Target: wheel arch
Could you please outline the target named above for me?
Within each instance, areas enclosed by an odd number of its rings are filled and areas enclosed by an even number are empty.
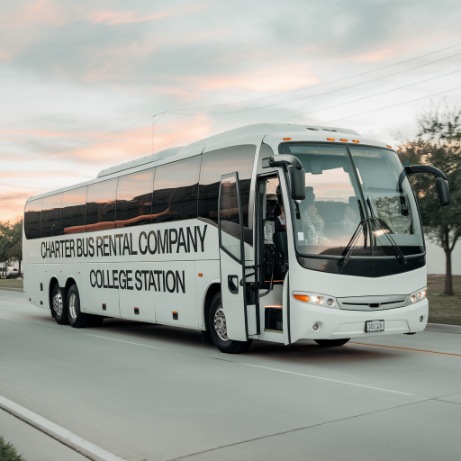
[[[53,314],[52,303],[52,297],[54,286],[57,285],[60,287],[57,277],[53,276],[50,280],[49,282],[48,289],[48,306],[52,314]]]
[[[211,303],[216,294],[221,291],[221,287],[220,283],[216,282],[211,284],[208,288],[206,292],[204,301],[203,306],[203,310],[202,314],[204,318],[204,322],[206,331],[209,331],[209,312],[211,307]]]
[[[66,293],[72,285],[76,285],[78,289],[78,286],[76,281],[73,277],[69,277],[66,282],[65,289]]]

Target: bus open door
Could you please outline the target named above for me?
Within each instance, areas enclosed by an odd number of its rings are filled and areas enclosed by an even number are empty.
[[[253,288],[254,282],[254,254],[245,254],[244,230],[239,185],[238,172],[221,176],[219,199],[219,217],[218,221],[219,233],[221,289],[221,305],[212,306],[211,323],[210,328],[213,341],[218,348],[224,352],[233,353],[241,352],[249,347],[252,336],[259,333],[257,299]]]

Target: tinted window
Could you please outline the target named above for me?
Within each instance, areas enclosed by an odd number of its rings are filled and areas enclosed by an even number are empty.
[[[63,233],[65,234],[69,233],[84,232],[85,218],[86,186],[84,186],[63,193],[62,210],[62,219]]]
[[[115,204],[117,185],[117,179],[115,179],[89,185],[86,200],[86,229],[87,231],[113,228],[115,219]],[[90,226],[94,224],[101,224],[97,226]]]
[[[61,215],[62,193],[57,195],[50,196],[43,198],[40,228],[41,237],[45,237],[52,236],[62,235],[63,230],[61,220]]]
[[[37,200],[29,201],[26,205],[25,209],[24,224],[25,234],[27,239],[36,238],[40,238],[40,214],[42,207],[42,198]]]
[[[197,194],[200,163],[200,157],[188,159],[161,166],[156,168],[152,210],[153,222],[158,222],[193,218],[197,217]]]
[[[239,183],[242,201],[243,225],[248,227],[249,192],[254,160],[256,151],[256,146],[252,145],[243,145],[207,152],[204,155],[202,169],[200,177],[199,196],[199,208],[198,212],[200,217],[208,218],[216,223],[218,222],[218,198],[220,179],[222,175],[237,171],[239,175]]]
[[[148,170],[135,173],[126,176],[120,177],[117,190],[116,213],[116,227],[125,227],[147,223],[151,222],[151,213],[154,170]]]

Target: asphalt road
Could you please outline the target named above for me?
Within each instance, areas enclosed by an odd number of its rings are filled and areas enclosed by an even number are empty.
[[[211,345],[201,343],[199,333],[158,326],[111,320],[99,328],[77,329],[57,325],[47,312],[28,304],[19,292],[0,290],[0,406],[26,419],[94,459],[115,460],[253,460],[351,460],[460,461],[461,454],[461,330],[443,331],[431,329],[414,336],[383,337],[353,342],[336,349],[322,349],[307,341],[287,347],[255,343],[247,354],[234,356],[222,354]],[[12,416],[0,418],[0,435],[9,428]],[[57,455],[50,460],[63,458]]]

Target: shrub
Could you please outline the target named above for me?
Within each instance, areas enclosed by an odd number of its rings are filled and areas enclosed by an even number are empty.
[[[14,446],[9,443],[7,443],[0,435],[0,461],[25,461],[23,457],[19,455],[14,447]]]

